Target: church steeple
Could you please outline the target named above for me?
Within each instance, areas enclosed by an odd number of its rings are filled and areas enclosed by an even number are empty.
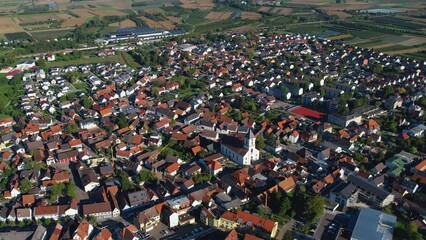
[[[256,137],[252,130],[250,128],[249,131],[246,133],[244,141],[244,148],[249,150],[256,147],[255,146]]]

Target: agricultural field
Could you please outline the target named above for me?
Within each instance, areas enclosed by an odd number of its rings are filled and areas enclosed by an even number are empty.
[[[60,28],[62,29],[47,30],[37,31],[33,31],[29,32],[32,36],[34,38],[38,40],[59,39],[57,38],[65,37],[66,35],[71,33],[74,29],[72,28]]]
[[[86,20],[90,18],[96,16],[90,12],[86,9],[76,9],[70,11],[73,15],[74,16],[78,16],[65,20],[61,25],[61,27],[72,27],[80,25],[86,22]]]
[[[20,15],[13,19],[19,19],[20,22],[18,23],[23,24],[29,24],[37,22],[43,22],[59,20],[64,20],[72,18],[73,17],[69,15],[61,12],[62,13],[46,14],[34,14],[24,15]]]
[[[293,12],[293,8],[279,7],[275,7],[263,6],[258,9],[258,12],[263,13],[270,13],[286,15],[291,14]]]
[[[241,15],[241,19],[258,19],[262,18],[262,15],[258,13],[254,12],[242,12]]]
[[[128,27],[132,28],[133,27],[137,27],[137,26],[135,22],[129,19],[125,20],[124,20],[120,22],[110,24],[109,26],[114,27],[124,28]]]
[[[138,18],[140,19],[149,27],[157,29],[163,28],[163,26],[158,22],[144,16],[142,16]]]
[[[272,11],[273,13],[287,15],[287,14],[291,14],[293,11],[293,9],[292,8],[288,8],[280,7],[278,8],[274,8]]]
[[[209,10],[213,8],[214,6],[213,0],[180,0],[181,3],[183,8],[192,9]]]
[[[204,18],[211,20],[222,20],[229,19],[232,14],[232,12],[211,12]]]
[[[346,12],[342,11],[326,10],[325,12],[329,15],[333,15],[337,16],[342,19],[345,19],[351,17],[352,15]]]
[[[172,16],[168,16],[167,19],[175,24],[179,24],[182,23],[182,19],[179,17]]]
[[[11,33],[22,32],[22,27],[18,24],[10,17],[0,17],[0,34]]]
[[[395,1],[383,0],[346,0],[339,4],[334,0],[285,0],[274,6],[264,6],[248,4],[244,6],[222,2],[218,4],[213,0],[94,0],[87,1],[55,0],[57,7],[50,9],[45,7],[53,0],[41,0],[35,1],[33,6],[32,0],[0,0],[0,39],[9,40],[44,40],[53,39],[68,35],[77,26],[87,25],[85,32],[98,36],[105,35],[109,31],[124,27],[135,27],[139,25],[145,25],[153,28],[169,30],[176,29],[183,29],[189,32],[201,33],[210,32],[237,32],[254,31],[268,27],[271,30],[282,33],[289,32],[313,34],[336,41],[340,41],[360,47],[373,48],[388,53],[414,57],[423,57],[426,44],[426,5],[424,1],[414,0]],[[102,27],[89,25],[93,19],[102,19],[107,16],[117,16],[116,20],[109,21]],[[394,12],[390,14],[368,14],[364,11],[378,11],[380,10]],[[137,19],[130,20],[129,14],[136,15]]]
[[[346,43],[352,44],[360,47],[367,48],[371,48],[383,52],[390,54],[394,54],[415,53],[421,51],[426,50],[426,36],[419,36],[411,34],[400,34],[396,33],[394,34],[386,32],[385,33],[376,31],[368,30],[364,30],[359,28],[331,25],[327,25],[328,29],[330,29],[348,36],[344,38],[338,38],[339,34],[338,36],[328,38],[334,40],[341,40]]]
[[[143,12],[151,14],[159,14],[164,13],[164,10],[160,8],[146,8],[148,9],[144,9]]]

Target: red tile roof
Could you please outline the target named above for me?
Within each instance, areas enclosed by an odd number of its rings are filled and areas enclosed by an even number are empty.
[[[289,192],[294,189],[296,185],[294,179],[291,177],[289,177],[279,183],[278,186],[286,192]]]
[[[172,173],[178,170],[180,166],[180,164],[176,163],[174,163],[172,164],[165,169],[166,172],[168,173]]]
[[[244,239],[245,240],[263,240],[263,239],[250,234],[245,234]]]
[[[22,195],[22,203],[23,205],[27,205],[35,203],[35,195],[33,194],[30,194],[26,195]]]
[[[424,160],[415,167],[417,171],[426,171],[426,159]]]
[[[235,229],[232,229],[228,235],[225,239],[226,240],[238,240],[238,234]]]

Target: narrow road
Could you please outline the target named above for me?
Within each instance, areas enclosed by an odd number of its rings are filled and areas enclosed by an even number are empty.
[[[332,22],[331,20],[325,21],[326,20],[322,21],[318,21],[308,22],[294,23],[290,24],[286,24],[286,26],[293,26],[302,25],[317,24],[328,23]]]
[[[296,220],[292,219],[284,225],[282,226],[277,235],[275,238],[275,239],[280,240],[282,239],[284,235],[287,231],[291,230],[291,228],[295,221]]]
[[[188,33],[191,33],[195,31],[195,25],[191,24],[185,21],[189,18],[189,15],[185,15],[187,16],[183,19],[182,18],[182,22],[191,26],[192,28],[190,32]]]
[[[38,40],[29,32],[23,27],[19,24],[21,23],[16,22],[14,17],[13,19],[12,17],[12,19],[22,30],[24,32],[30,36],[34,41],[38,43]]]

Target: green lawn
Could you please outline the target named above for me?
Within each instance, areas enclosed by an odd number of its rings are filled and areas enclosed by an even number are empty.
[[[13,113],[17,111],[14,106],[16,105],[18,97],[21,93],[20,91],[15,89],[9,84],[9,80],[5,79],[5,74],[0,74],[0,118],[10,117]],[[14,79],[10,81],[20,81],[15,79]]]
[[[136,69],[141,67],[141,65],[139,63],[135,62],[135,61],[131,55],[126,52],[122,51],[121,53],[120,51],[120,55],[124,62],[130,67]]]
[[[121,56],[119,55],[115,55],[117,56],[103,57],[96,57],[82,58],[73,60],[65,61],[58,61],[50,62],[46,63],[47,67],[55,67],[53,66],[61,67],[69,65],[89,64],[96,63],[101,63],[114,62],[125,63]]]
[[[5,96],[12,92],[12,87],[8,84],[8,80],[6,78],[2,77],[0,79],[0,107],[3,107],[8,104],[10,98],[9,96]]]
[[[88,89],[88,84],[85,82],[79,82],[81,83],[77,83],[73,84],[76,89],[80,90],[84,90]]]

